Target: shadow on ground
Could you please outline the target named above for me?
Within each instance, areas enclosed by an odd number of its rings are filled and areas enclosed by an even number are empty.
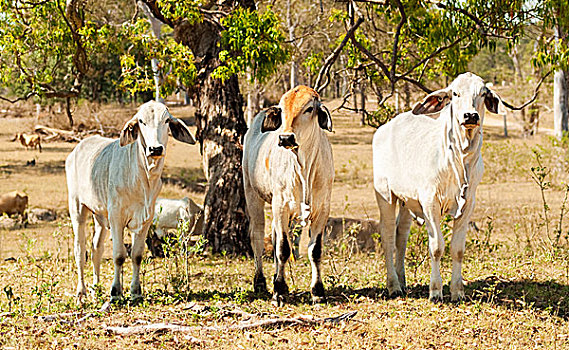
[[[0,165],[0,174],[8,175],[15,174],[21,174],[30,173],[43,175],[50,174],[61,173],[65,171],[65,163],[63,160],[59,161],[38,161],[31,155],[29,161],[22,161],[17,163],[5,164]]]
[[[470,282],[465,288],[466,298],[464,303],[485,303],[517,310],[526,309],[532,309],[546,312],[565,320],[569,319],[569,286],[553,281],[538,282],[526,279],[518,280],[507,280],[492,276],[487,278]],[[370,287],[358,289],[354,289],[343,287],[334,287],[327,289],[329,302],[342,302],[357,296],[361,296],[376,300],[385,300],[389,299],[386,288]],[[406,297],[416,299],[429,299],[429,285],[415,285],[408,288]],[[445,303],[451,303],[448,285],[444,287]]]

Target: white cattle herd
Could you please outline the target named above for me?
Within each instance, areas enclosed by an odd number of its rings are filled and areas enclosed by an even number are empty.
[[[481,78],[469,72],[457,77],[447,88],[433,92],[410,111],[397,115],[393,120],[378,128],[373,139],[373,154],[374,190],[380,212],[381,243],[384,251],[387,276],[387,288],[390,296],[402,295],[406,288],[404,263],[407,240],[413,218],[427,227],[431,260],[430,300],[441,301],[443,296],[440,263],[445,243],[440,227],[441,217],[450,214],[455,220],[451,242],[452,274],[450,288],[452,301],[465,298],[461,270],[467,226],[474,207],[476,188],[482,178],[483,166],[481,152],[484,109],[496,114],[500,98],[486,86]],[[190,220],[203,208],[191,205],[188,200],[158,200],[169,129],[176,140],[191,144],[196,142],[184,123],[170,114],[166,106],[157,102],[147,102],[125,125],[118,140],[94,136],[81,141],[68,157],[66,163],[70,215],[75,236],[75,256],[78,274],[77,294],[82,297],[86,292],[83,272],[86,258],[86,222],[89,212],[94,216],[95,230],[93,241],[93,282],[98,284],[100,264],[107,232],[111,232],[115,270],[111,293],[111,301],[122,297],[122,267],[127,254],[123,238],[124,227],[133,233],[132,255],[133,273],[130,294],[133,299],[141,297],[139,275],[146,235],[155,216],[160,230],[174,227],[178,220]],[[314,303],[325,300],[325,292],[320,273],[323,234],[329,214],[334,172],[332,149],[325,131],[332,131],[332,118],[316,91],[306,86],[297,86],[283,95],[278,105],[261,112],[254,118],[244,138],[242,170],[255,266],[253,285],[256,292],[267,291],[262,265],[265,230],[264,205],[270,203],[273,215],[271,228],[274,251],[275,273],[273,280],[273,302],[281,306],[288,292],[284,268],[291,252],[290,223],[294,220],[310,228],[308,252],[312,270],[311,292]]]

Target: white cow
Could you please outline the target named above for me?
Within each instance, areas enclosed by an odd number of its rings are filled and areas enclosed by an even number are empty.
[[[141,296],[139,272],[144,250],[145,237],[154,215],[154,204],[162,185],[161,179],[169,129],[177,140],[194,145],[195,140],[184,123],[170,114],[166,106],[160,103],[152,101],[142,105],[134,117],[127,122],[121,132],[119,141],[98,136],[89,137],[79,143],[67,158],[66,165],[70,215],[75,235],[75,256],[78,272],[77,294],[81,297],[86,294],[83,271],[85,263],[85,227],[89,211],[93,214],[95,225],[95,234],[93,238],[93,283],[98,284],[101,259],[107,234],[110,228],[113,243],[114,277],[111,292],[111,301],[122,297],[122,267],[127,255],[123,238],[124,229],[128,227],[132,233],[133,240],[132,251],[133,274],[130,292],[131,298],[135,299]]]
[[[466,73],[457,77],[448,88],[431,93],[411,111],[399,115],[376,131],[373,140],[373,154],[374,186],[381,217],[380,225],[382,245],[385,255],[387,275],[387,286],[390,296],[401,295],[406,287],[404,263],[406,246],[412,218],[417,217],[425,221],[429,235],[429,247],[431,259],[430,301],[442,301],[442,280],[440,274],[440,262],[445,245],[440,226],[441,217],[448,214],[454,217],[453,234],[450,248],[452,259],[451,299],[455,301],[464,298],[464,291],[461,269],[465,245],[465,236],[470,217],[474,209],[476,188],[482,178],[483,164],[481,153],[482,139],[482,123],[484,116],[484,106],[493,113],[498,113],[499,97],[487,88],[481,78],[471,73]]]
[[[156,201],[154,215],[155,231],[158,238],[162,239],[165,235],[164,231],[168,229],[173,229],[177,228],[180,221],[187,222],[191,231],[190,234],[201,234],[203,227],[203,207],[197,204],[191,199],[187,197],[180,199],[170,199],[158,198]]]
[[[298,216],[304,224],[311,220],[309,249],[308,250],[312,268],[312,278],[311,289],[314,302],[322,301],[325,296],[320,274],[320,264],[322,245],[322,236],[329,214],[331,192],[334,175],[334,170],[331,146],[323,130],[332,131],[332,122],[328,110],[321,104],[319,96],[313,89],[305,86],[298,86],[283,95],[278,106],[269,108],[256,116],[245,136],[243,163],[244,185],[248,214],[250,221],[250,233],[255,259],[254,289],[258,292],[266,290],[266,283],[262,268],[262,259],[264,243],[264,208],[265,202],[271,203],[273,216],[272,228],[276,271],[274,278],[273,301],[280,306],[289,290],[285,280],[285,264],[291,253],[290,243],[288,239],[289,221]]]

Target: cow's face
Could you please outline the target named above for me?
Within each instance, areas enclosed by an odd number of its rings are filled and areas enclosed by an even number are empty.
[[[411,113],[418,114],[432,115],[440,112],[449,105],[452,115],[465,130],[472,130],[478,128],[482,124],[484,116],[484,104],[491,113],[498,113],[499,97],[486,86],[481,78],[469,72],[460,75],[452,82],[448,88],[436,91],[427,96],[424,100],[416,105]]]
[[[262,132],[280,130],[279,135],[279,146],[289,149],[297,148],[304,138],[308,135],[313,132],[315,128],[321,128],[325,130],[332,131],[332,123],[330,114],[328,110],[321,102],[318,93],[314,90],[305,86],[297,86],[283,95],[278,106],[269,108],[265,113],[265,117],[261,129]]]
[[[126,123],[121,132],[120,137],[120,145],[125,146],[137,140],[142,147],[146,156],[155,159],[161,159],[165,154],[168,137],[169,128],[175,138],[184,143],[194,144],[195,140],[185,124],[180,120],[172,116],[167,107],[163,104],[155,101],[151,101],[142,105],[136,115]]]

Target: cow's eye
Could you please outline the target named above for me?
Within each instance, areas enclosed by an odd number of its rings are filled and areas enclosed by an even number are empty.
[[[457,96],[459,95],[455,92],[453,92],[453,96],[459,97]]]
[[[166,119],[165,122],[167,125],[170,121],[170,119]]]
[[[139,118],[139,123],[143,125],[147,125],[140,119]]]
[[[313,107],[310,107],[306,109],[305,113],[312,113],[313,109]]]

